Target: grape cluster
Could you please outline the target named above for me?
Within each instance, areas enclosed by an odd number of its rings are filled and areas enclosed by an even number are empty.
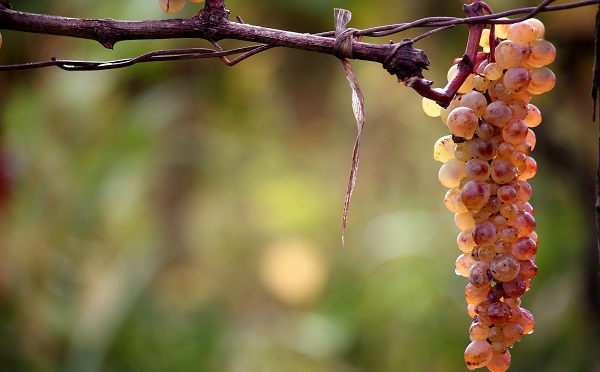
[[[163,11],[167,12],[168,13],[174,13],[178,12],[185,6],[186,2],[186,0],[158,0],[159,5]],[[200,3],[204,1],[205,0],[189,0],[190,2],[195,3]]]
[[[534,330],[534,319],[529,311],[521,306],[521,296],[529,289],[531,279],[537,275],[538,269],[535,262],[538,243],[533,207],[529,202],[533,190],[527,181],[537,173],[537,163],[530,155],[536,144],[536,138],[532,129],[541,123],[541,114],[537,107],[530,103],[531,96],[551,91],[555,83],[555,74],[545,66],[554,60],[556,53],[554,46],[543,38],[545,29],[542,23],[535,18],[510,25],[495,25],[495,37],[490,46],[489,30],[485,30],[480,42],[483,52],[488,53],[492,47],[495,55],[490,54],[466,80],[447,108],[442,109],[429,99],[424,99],[423,108],[429,116],[440,116],[452,134],[441,138],[434,144],[434,158],[443,163],[438,174],[441,184],[449,188],[445,196],[445,204],[450,211],[455,213],[455,224],[461,230],[457,238],[457,244],[462,253],[456,260],[456,273],[469,279],[465,292],[468,312],[473,320],[469,331],[471,342],[466,348],[464,356],[467,367],[472,370],[486,366],[492,372],[507,370],[512,359],[508,348]],[[448,72],[449,82],[457,71],[455,64]]]

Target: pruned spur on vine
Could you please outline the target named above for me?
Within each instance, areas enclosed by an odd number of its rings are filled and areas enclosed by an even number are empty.
[[[333,23],[336,30],[312,34],[268,28],[247,23],[239,15],[233,22],[223,0],[188,1],[205,4],[194,17],[179,19],[128,21],[74,18],[20,12],[7,1],[0,2],[0,29],[37,33],[94,40],[111,50],[117,42],[150,39],[198,38],[211,42],[212,47],[157,50],[128,58],[109,61],[68,60],[55,55],[45,61],[0,66],[0,71],[32,69],[55,66],[68,71],[104,70],[128,67],[140,63],[192,59],[219,58],[226,66],[233,66],[253,56],[279,46],[331,55],[340,59],[352,93],[352,109],[358,126],[342,215],[342,243],[344,238],[351,198],[357,178],[361,135],[366,121],[364,97],[357,77],[349,61],[354,59],[378,63],[401,84],[412,89],[423,97],[423,109],[427,115],[440,118],[449,131],[433,145],[434,159],[442,163],[438,175],[439,182],[448,189],[444,199],[447,209],[454,213],[455,226],[460,230],[456,240],[460,253],[455,262],[455,273],[468,279],[465,292],[468,313],[472,320],[469,330],[470,342],[464,351],[464,360],[468,369],[486,368],[493,372],[507,371],[511,363],[510,349],[525,335],[533,332],[535,322],[532,313],[523,306],[521,299],[530,288],[538,272],[536,257],[539,242],[531,199],[532,189],[528,181],[537,173],[537,164],[532,155],[537,142],[534,128],[542,123],[542,115],[535,103],[535,96],[551,91],[557,78],[547,66],[554,61],[556,54],[553,44],[544,39],[546,26],[534,16],[540,13],[600,4],[600,0],[588,0],[556,5],[554,0],[544,0],[537,6],[494,13],[489,5],[479,0],[463,6],[465,17],[430,17],[411,22],[386,25],[361,30],[347,27],[352,17],[348,10],[335,9]],[[422,73],[432,65],[425,52],[414,46],[422,38],[462,24],[469,32],[464,51],[458,51],[455,62],[448,70],[448,83],[438,88]],[[365,39],[395,35],[414,28],[429,29],[417,37],[388,43],[369,43]],[[592,89],[595,117],[596,99],[600,84],[599,39],[596,34],[596,61]],[[182,9],[187,0],[157,0],[164,12],[174,13]],[[249,42],[248,46],[225,50],[218,43],[225,38]],[[600,210],[600,191],[597,190],[598,210]],[[595,34],[600,32],[598,17]]]

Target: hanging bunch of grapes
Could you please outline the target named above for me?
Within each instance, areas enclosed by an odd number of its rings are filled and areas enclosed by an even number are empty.
[[[531,96],[544,93],[552,89],[555,83],[555,75],[545,66],[554,60],[556,52],[552,44],[544,40],[544,26],[539,20],[531,19],[510,25],[496,25],[491,39],[489,30],[484,30],[480,45],[487,54],[464,83],[447,108],[441,109],[432,101],[424,98],[423,107],[429,116],[440,116],[452,134],[441,138],[434,145],[434,158],[443,163],[438,174],[441,184],[449,188],[445,198],[446,207],[454,213],[456,226],[461,230],[457,238],[458,247],[462,253],[456,261],[456,273],[469,279],[465,292],[468,312],[473,321],[469,331],[471,342],[466,348],[464,356],[467,367],[473,369],[487,366],[491,372],[508,370],[511,360],[509,349],[524,335],[533,332],[534,320],[531,313],[522,306],[520,297],[529,289],[531,280],[538,272],[535,260],[538,244],[533,208],[529,201],[533,190],[528,182],[537,172],[537,163],[530,155],[536,144],[536,138],[532,129],[541,123],[541,114],[537,107],[530,103]],[[448,72],[449,82],[458,69],[455,64]]]

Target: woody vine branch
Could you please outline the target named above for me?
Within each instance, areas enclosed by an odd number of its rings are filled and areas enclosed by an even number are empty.
[[[189,38],[203,39],[212,43],[216,48],[193,48],[150,52],[130,59],[105,62],[64,60],[53,58],[47,61],[0,66],[0,70],[26,69],[53,66],[71,70],[91,70],[126,67],[135,63],[194,58],[218,58],[230,66],[258,53],[274,47],[283,47],[336,55],[335,31],[326,32],[314,35],[245,24],[239,16],[236,23],[229,20],[230,13],[226,8],[223,0],[207,0],[204,7],[196,16],[181,19],[126,21],[107,19],[81,19],[23,12],[11,9],[6,1],[0,2],[0,29],[88,39],[97,41],[110,50],[117,42],[128,40]],[[400,81],[412,87],[420,94],[445,105],[449,102],[450,92],[441,94],[430,89],[431,82],[423,79],[422,70],[427,68],[429,61],[423,51],[412,47],[415,41],[432,33],[461,24],[478,24],[511,23],[532,17],[540,12],[555,11],[597,4],[600,0],[586,0],[551,6],[556,0],[545,0],[535,7],[521,8],[499,13],[485,15],[471,6],[465,6],[466,17],[430,17],[407,23],[380,26],[362,30],[354,30],[354,39],[351,44],[352,55],[345,58],[369,61],[382,64],[390,74],[397,76]],[[399,43],[379,44],[361,42],[362,37],[380,37],[392,35],[416,27],[433,29],[414,39],[405,39]],[[225,51],[221,50],[218,40],[230,39],[253,42],[261,44]],[[508,20],[499,18],[516,15],[522,16]],[[226,57],[234,55],[240,55],[231,61]]]

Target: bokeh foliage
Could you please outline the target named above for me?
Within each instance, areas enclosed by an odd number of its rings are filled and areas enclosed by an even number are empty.
[[[413,91],[397,84],[380,66],[365,62],[353,62],[367,101],[367,120],[362,142],[360,171],[351,209],[345,247],[340,246],[341,216],[356,129],[350,104],[350,90],[339,62],[333,57],[276,48],[230,68],[215,60],[150,63],[115,71],[73,72],[50,69],[1,73],[0,120],[3,155],[9,160],[14,193],[0,221],[0,369],[10,371],[343,371],[464,371],[462,353],[468,342],[469,319],[463,297],[465,279],[454,274],[456,228],[443,203],[444,189],[437,181],[438,164],[432,158],[432,144],[447,131],[439,120],[426,117],[420,109],[421,99]],[[534,154],[540,172],[532,181],[540,245],[537,258],[540,273],[522,302],[536,317],[536,331],[514,347],[511,371],[600,371],[598,314],[592,305],[599,298],[593,212],[597,127],[592,123],[590,98],[594,8],[539,15],[547,26],[547,38],[555,43],[559,56],[551,67],[559,78],[554,92],[534,99],[544,116]],[[362,28],[438,15],[461,15],[460,1],[323,1],[227,0],[228,9],[249,23],[304,32],[332,30],[334,6],[353,11],[352,27]],[[210,45],[200,40],[121,42],[111,52],[92,42],[3,31],[4,43],[0,58],[2,64],[59,58],[118,59],[157,49]],[[135,0],[104,2],[65,0],[58,2],[12,2],[18,10],[87,18],[166,19],[154,0]],[[416,43],[433,62],[425,76],[443,87],[448,66],[464,52],[466,28],[460,26]],[[490,1],[496,11],[536,4],[532,1]],[[200,6],[189,3],[179,16],[191,16]],[[242,43],[224,40],[224,48]],[[418,30],[391,39],[417,35]]]

